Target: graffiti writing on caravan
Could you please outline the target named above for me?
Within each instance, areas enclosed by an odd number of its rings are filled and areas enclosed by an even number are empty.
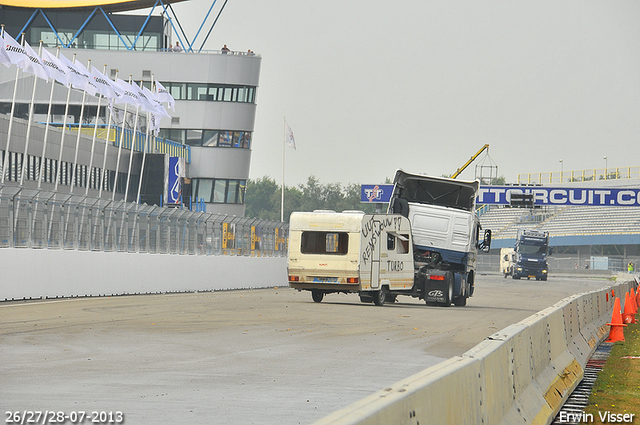
[[[401,222],[401,217],[397,217],[371,216],[367,222],[363,223],[362,230],[362,235],[365,240],[366,245],[363,250],[362,259],[365,266],[370,261],[378,242],[380,235],[385,229],[390,228],[393,230],[400,230]],[[384,217],[380,221],[379,217]]]

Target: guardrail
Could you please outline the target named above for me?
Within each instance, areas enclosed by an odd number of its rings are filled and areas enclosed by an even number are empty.
[[[118,147],[122,138],[122,144],[124,149],[131,149],[133,145],[133,150],[139,152],[158,153],[164,153],[171,156],[184,158],[187,164],[191,162],[191,147],[168,139],[150,135],[148,143],[146,134],[138,131],[136,132],[130,129],[124,129],[124,136],[122,137],[123,128],[112,126],[109,130],[108,139],[114,146]],[[99,125],[96,136],[101,139],[107,139],[107,125]],[[94,130],[94,126],[90,125],[82,128],[81,133],[87,136],[93,136]],[[66,128],[70,131],[78,132],[79,124],[66,124]],[[61,123],[52,123],[53,126],[62,127]]]
[[[636,282],[625,282],[600,290],[569,297],[546,309],[485,339],[482,343],[465,353],[420,372],[320,420],[315,425],[331,424],[336,425],[359,424],[373,425],[430,423],[441,424],[549,424],[583,376],[586,362],[607,334],[615,296],[624,295]]]
[[[261,257],[287,257],[288,227],[287,223],[162,207],[106,200],[9,186],[0,187],[0,248],[18,248],[163,254],[256,256]]]
[[[640,167],[623,167],[594,169],[569,171],[534,173],[525,173],[517,175],[517,184],[547,184],[556,183],[579,182],[591,181],[640,178]]]

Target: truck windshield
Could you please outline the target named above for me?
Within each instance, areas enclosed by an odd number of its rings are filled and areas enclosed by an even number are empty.
[[[476,188],[473,184],[453,181],[442,181],[435,179],[406,178],[402,181],[404,189],[401,196],[411,202],[455,208],[471,211],[474,208]]]
[[[303,231],[301,241],[301,252],[304,254],[324,254],[343,255],[348,252],[348,243],[349,237],[348,233],[342,232]]]
[[[547,248],[549,247],[542,245],[543,246],[537,245],[521,245],[523,244],[519,245],[519,251],[521,254],[530,255],[546,255],[547,253]]]

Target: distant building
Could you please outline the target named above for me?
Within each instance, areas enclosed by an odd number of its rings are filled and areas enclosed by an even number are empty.
[[[99,8],[87,1],[86,7],[69,9],[32,9],[0,6],[0,23],[5,23],[5,31],[18,40],[20,31],[26,26],[25,39],[36,51],[40,40],[51,53],[62,45],[61,53],[70,58],[75,54],[80,62],[86,66],[88,59],[100,71],[107,65],[107,76],[134,80],[150,87],[152,77],[163,84],[176,100],[175,111],[167,110],[172,117],[162,119],[160,136],[183,145],[187,162],[183,199],[187,204],[189,197],[205,201],[208,212],[243,216],[245,208],[245,191],[250,165],[261,57],[252,53],[211,51],[197,53],[168,51],[169,46],[175,45],[178,37],[174,35],[172,23],[164,16],[113,14],[114,11],[152,6],[154,2],[138,1]],[[32,136],[27,159],[21,158],[24,147],[24,121],[16,120],[16,135],[11,142],[11,161],[13,165],[23,160],[39,164],[42,148],[41,136],[43,124],[37,124]],[[87,151],[91,136],[83,136],[78,160],[80,185],[90,185],[90,195],[98,195],[92,178],[101,166],[103,147],[97,150],[91,170],[87,170],[91,158]],[[0,66],[0,112],[8,119],[16,72],[15,67],[7,68]],[[27,118],[33,77],[23,73],[18,83],[16,117]],[[51,85],[39,80],[36,98],[36,122],[45,122]],[[63,122],[67,90],[59,84],[54,93],[54,122]],[[53,167],[59,151],[60,137],[53,136],[45,156],[46,167]],[[76,91],[72,94],[69,121],[77,124],[80,116],[81,92]],[[87,127],[95,120],[98,98],[92,97],[85,108],[83,126]],[[67,132],[62,167],[74,163],[71,149],[76,144]],[[110,145],[107,155],[107,171],[115,176],[118,149]],[[132,166],[132,177],[140,174],[141,155],[137,153]],[[120,174],[128,172],[128,149],[117,170]],[[108,113],[103,100],[98,124],[106,124]],[[157,203],[157,195],[143,192],[142,202]],[[124,193],[124,184],[121,180],[115,189],[120,199]],[[6,150],[3,133],[0,137],[0,150]],[[51,181],[45,181],[43,189],[52,189]],[[27,178],[26,187],[33,187],[34,183]],[[140,121],[142,129],[147,125],[143,116]],[[112,197],[109,189],[102,197]],[[0,126],[7,124],[3,118]]]

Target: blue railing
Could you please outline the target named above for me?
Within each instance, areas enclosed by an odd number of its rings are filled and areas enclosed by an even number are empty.
[[[184,158],[186,163],[190,163],[191,159],[191,147],[165,138],[151,136],[149,143],[146,143],[146,134],[141,132],[135,132],[135,143],[134,140],[134,131],[130,129],[123,129],[120,127],[111,126],[108,139],[114,146],[118,147],[122,137],[122,148],[131,149],[133,144],[133,151],[142,152],[146,149],[146,153],[163,153],[175,157],[180,157]],[[82,133],[88,136],[93,136],[94,125],[87,125],[82,127]],[[107,138],[106,131],[107,125],[98,125],[99,131],[99,138],[103,139]],[[78,124],[66,124],[66,128],[71,131],[77,131]],[[57,127],[62,127],[63,123],[49,123]],[[124,130],[124,136],[121,134]]]

